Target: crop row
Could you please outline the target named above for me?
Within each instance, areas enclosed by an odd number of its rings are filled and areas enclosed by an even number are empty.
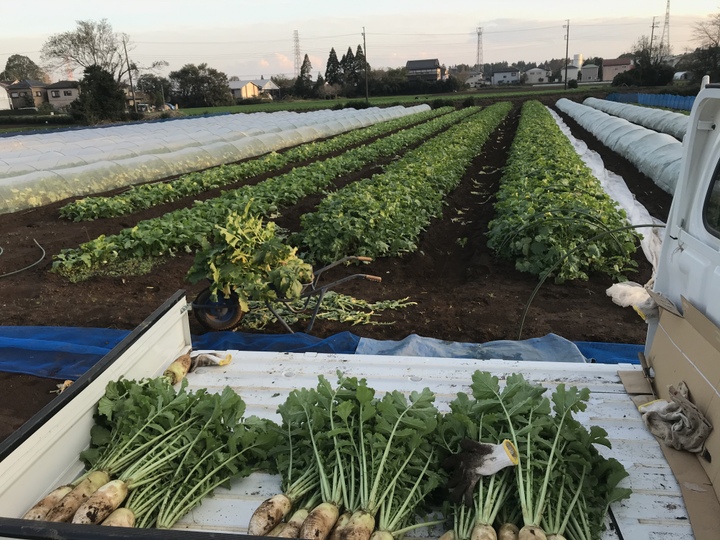
[[[425,111],[356,130],[333,137],[324,141],[312,142],[297,146],[282,153],[272,152],[260,157],[237,164],[223,165],[207,170],[185,174],[176,179],[166,182],[134,186],[125,192],[114,196],[102,196],[81,198],[60,208],[61,217],[74,221],[89,221],[97,219],[115,217],[129,214],[215,189],[256,176],[269,173],[291,164],[313,159],[353,146],[412,124],[422,122],[449,112],[451,108],[445,107],[440,109]]]
[[[498,103],[486,109],[407,154],[404,158],[392,164],[382,173],[330,194],[319,204],[316,212],[301,217],[302,229],[296,240],[305,258],[315,261],[328,262],[350,255],[358,255],[376,257],[397,255],[417,250],[417,238],[433,218],[441,215],[444,196],[457,186],[471,160],[479,154],[485,141],[507,115],[511,107],[510,103]]]
[[[631,257],[637,247],[637,235],[629,230],[620,230],[628,225],[625,214],[603,190],[599,182],[576,153],[545,107],[537,101],[529,101],[524,104],[518,130],[510,151],[495,205],[496,217],[489,225],[488,244],[501,257],[514,261],[518,270],[542,276],[553,275],[557,282],[572,279],[588,279],[588,272],[603,272],[616,278],[636,265]]]
[[[55,257],[53,269],[61,274],[72,275],[74,270],[85,268],[94,271],[115,263],[135,259],[173,255],[179,251],[193,252],[210,233],[215,224],[225,223],[228,214],[252,202],[252,213],[268,216],[282,206],[294,204],[301,198],[324,189],[335,179],[361,169],[366,165],[391,156],[416,143],[429,138],[465,117],[476,112],[476,108],[468,108],[441,116],[414,127],[400,131],[369,144],[352,149],[336,157],[312,163],[254,185],[226,192],[214,199],[196,202],[192,207],[180,209],[157,218],[141,221],[135,227],[124,229],[117,235],[109,236],[103,235],[76,248],[66,249]]]

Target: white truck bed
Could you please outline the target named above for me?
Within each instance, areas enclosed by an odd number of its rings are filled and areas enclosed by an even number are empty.
[[[635,406],[621,383],[616,371],[638,369],[639,366],[439,358],[230,351],[233,361],[227,366],[201,368],[187,377],[191,387],[221,391],[224,386],[231,386],[247,403],[247,413],[277,419],[276,408],[294,388],[315,386],[321,373],[334,382],[338,370],[352,376],[364,377],[377,392],[397,389],[409,391],[428,387],[436,393],[438,407],[443,411],[458,391],[468,391],[472,373],[477,369],[489,371],[501,378],[518,371],[527,378],[552,390],[558,383],[590,388],[591,397],[587,410],[578,417],[584,424],[601,426],[608,432],[613,449],[599,448],[604,455],[614,457],[624,464],[630,475],[624,484],[634,490],[631,498],[611,507],[612,518],[603,539],[659,540],[665,538],[681,540],[694,538],[678,484],[665,459],[657,441],[646,430]],[[90,381],[79,380],[71,389],[76,395],[65,397],[67,403],[22,440],[16,443],[10,453],[0,456],[0,538],[18,538],[26,521],[16,519],[39,498],[53,487],[77,477],[83,467],[76,456],[87,444],[95,404],[104,391],[105,384],[123,374],[132,379],[160,372],[179,354],[190,349],[184,300],[180,299],[155,321],[149,324]],[[245,533],[250,515],[260,502],[278,490],[279,479],[264,473],[233,482],[230,490],[219,488],[214,495],[179,521],[175,528],[209,533],[208,538],[222,532],[228,537]],[[44,533],[36,531],[34,538],[51,538],[80,526],[60,524]],[[414,533],[434,537],[439,530]],[[106,535],[94,528],[96,539]],[[153,538],[164,536],[161,531],[154,531]]]

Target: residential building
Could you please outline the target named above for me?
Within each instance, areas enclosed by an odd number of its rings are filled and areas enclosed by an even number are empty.
[[[562,67],[560,70],[560,77],[562,82],[574,80],[578,81],[578,76],[580,69],[576,66],[571,64],[566,67]]]
[[[584,82],[588,82],[599,81],[599,66],[591,63],[587,64],[584,64],[581,69],[581,80]]]
[[[48,101],[47,95],[46,84],[42,82],[33,80],[23,80],[11,84],[8,88],[10,95],[12,107],[16,109],[32,107],[39,107],[43,103]]]
[[[4,83],[0,82],[0,110],[7,110],[12,108],[11,104],[10,97],[8,90],[9,84]]]
[[[280,87],[270,79],[261,78],[261,79],[250,81],[254,83],[259,87],[261,94],[266,94],[272,97],[278,97],[280,92]]]
[[[234,99],[242,99],[257,98],[260,93],[260,88],[254,81],[229,81],[230,90]]]
[[[492,85],[511,84],[519,84],[520,80],[520,73],[519,69],[515,68],[508,68],[494,71],[492,75]]]
[[[410,60],[406,62],[407,77],[409,81],[416,80],[431,82],[445,79],[445,68],[441,66],[438,59],[424,59],[422,60]]]
[[[481,87],[485,85],[485,79],[483,74],[477,74],[469,77],[464,83],[472,88],[476,88]]]
[[[602,81],[612,81],[616,75],[628,71],[634,67],[630,58],[619,58],[617,59],[604,59],[602,64],[603,70]]]
[[[549,82],[551,76],[551,72],[543,68],[536,67],[530,69],[525,72],[526,78],[526,83],[531,84],[538,84],[545,83]]]
[[[68,109],[70,104],[79,96],[79,81],[74,81],[66,80],[47,85],[46,89],[48,94],[48,101],[53,108],[59,111],[64,111]]]

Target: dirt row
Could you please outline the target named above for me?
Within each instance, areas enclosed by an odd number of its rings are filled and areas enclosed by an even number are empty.
[[[544,285],[530,306],[521,335],[519,324],[538,278],[516,271],[510,263],[498,259],[486,246],[487,223],[494,217],[493,202],[519,118],[521,104],[518,100],[509,116],[487,142],[458,187],[448,198],[442,217],[433,221],[421,236],[417,252],[403,256],[376,260],[362,270],[383,277],[381,285],[364,281],[350,281],[336,291],[370,301],[407,298],[416,304],[399,311],[385,311],[375,319],[382,325],[350,326],[334,322],[316,321],[312,334],[323,338],[345,330],[366,338],[398,340],[412,334],[450,341],[481,343],[493,340],[539,337],[552,332],[571,340],[628,343],[643,343],[646,324],[631,310],[614,305],[604,291],[613,283],[606,276],[591,276],[591,280]],[[103,234],[112,234],[135,223],[192,204],[193,200],[183,200],[126,217],[73,224],[59,219],[58,210],[65,202],[11,215],[0,215],[0,275],[16,272],[0,279],[0,325],[89,327],[133,329],[178,289],[185,289],[190,301],[205,285],[190,285],[184,278],[192,262],[192,254],[175,256],[146,276],[100,277],[73,284],[49,271],[53,255]],[[0,373],[3,390],[0,400],[0,424],[11,432],[44,402],[50,401],[56,382]],[[569,118],[559,112],[575,136],[601,155],[608,169],[622,176],[636,196],[658,219],[666,219],[671,199],[632,165],[604,147]],[[297,227],[301,215],[312,210],[323,195],[319,194],[283,210],[276,223],[292,231]],[[350,177],[337,181],[336,187],[375,174],[384,163],[375,163]],[[639,271],[628,278],[644,284],[651,276],[651,268],[638,251]],[[282,326],[275,323],[264,333],[284,333]],[[205,330],[191,319],[191,332],[201,334]],[[358,270],[341,268],[330,279]],[[191,199],[206,199],[217,195],[220,190]],[[545,103],[553,107],[554,101],[546,98]]]

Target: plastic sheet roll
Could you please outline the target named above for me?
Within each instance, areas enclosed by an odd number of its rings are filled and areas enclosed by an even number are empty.
[[[9,213],[79,195],[95,194],[137,183],[160,180],[167,177],[195,171],[256,156],[390,119],[429,110],[428,104],[411,107],[327,110],[302,113],[288,112],[221,115],[67,130],[36,134],[19,134],[0,138],[0,213]]]
[[[606,113],[619,117],[652,130],[670,135],[681,141],[685,135],[689,119],[687,115],[670,111],[610,101],[590,97],[584,100],[583,104]]]
[[[631,162],[657,185],[669,194],[673,195],[679,174],[682,155],[682,143],[672,136],[635,125],[624,119],[612,116],[591,107],[563,98],[557,101],[557,107],[572,118],[604,144]]]

